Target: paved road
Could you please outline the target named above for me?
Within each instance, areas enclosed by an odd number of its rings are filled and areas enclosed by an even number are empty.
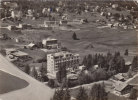
[[[0,100],[51,100],[49,99],[53,96],[54,90],[51,89],[40,82],[34,79],[20,70],[6,59],[0,54],[0,70],[1,70],[13,75],[25,80],[29,83],[29,86],[26,87],[22,89],[14,91],[0,95]]]

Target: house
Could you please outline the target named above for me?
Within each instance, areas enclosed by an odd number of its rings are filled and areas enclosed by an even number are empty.
[[[19,43],[20,42],[24,42],[23,38],[22,37],[13,38],[15,39],[15,42]]]
[[[62,52],[50,53],[52,54],[47,54],[47,69],[49,73],[56,73],[54,72],[58,71],[59,66],[64,65],[64,67],[69,68],[73,70],[78,68],[79,66],[79,54],[75,54],[65,51],[60,51]]]
[[[23,52],[18,50],[18,51],[13,52],[12,55],[16,57],[21,58],[29,56],[27,53]]]
[[[85,69],[86,66],[82,65],[83,66],[79,66],[79,70],[82,71],[84,69]]]
[[[113,76],[113,80],[114,79],[118,81],[125,81],[122,73],[120,73],[118,74]]]
[[[115,85],[115,89],[116,93],[120,95],[124,95],[130,93],[130,92],[133,87],[133,86],[130,85],[125,82],[117,81]]]
[[[76,98],[71,96],[71,99],[69,100],[78,100]]]
[[[67,24],[70,25],[78,25],[86,23],[88,21],[85,19],[73,19],[72,21],[68,21]]]
[[[49,28],[54,28],[59,27],[60,23],[60,21],[44,21],[44,27]]]
[[[94,65],[93,67],[96,71],[99,67],[99,65]]]
[[[22,11],[14,10],[11,11],[11,16],[13,19],[17,19],[20,20],[23,16]]]
[[[8,55],[17,51],[17,49],[13,48],[6,48],[5,51],[6,51],[6,55]]]
[[[18,28],[23,29],[31,29],[32,27],[32,25],[30,24],[24,24],[26,23],[22,24],[20,22],[18,27],[17,25]]]
[[[60,47],[60,46],[57,39],[53,38],[46,38],[48,39],[43,39],[42,42],[44,48],[49,49],[59,49]]]
[[[14,25],[9,25],[7,28],[10,30],[17,30],[18,28]]]
[[[26,47],[30,49],[33,49],[37,47],[36,44],[32,43],[31,43],[26,46]]]
[[[68,74],[67,77],[67,79],[73,81],[78,79],[78,75],[76,74]]]
[[[5,2],[7,1],[3,2],[3,6],[4,4],[5,6],[10,8],[13,9],[17,8],[18,6],[19,5],[15,2],[7,2],[9,1]]]
[[[28,9],[26,17],[32,19],[34,17],[34,13],[33,10],[29,9]]]
[[[115,9],[120,6],[118,4],[114,4],[113,3],[112,8]]]
[[[7,34],[0,34],[0,38],[1,40],[5,40],[8,39],[8,38]]]

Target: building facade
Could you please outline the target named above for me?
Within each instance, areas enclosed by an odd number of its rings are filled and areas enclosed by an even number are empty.
[[[77,69],[78,66],[79,68],[79,54],[73,54],[69,52],[67,52],[61,51],[61,52],[49,54],[47,54],[47,69],[49,73],[53,73],[57,72],[59,67],[61,66],[65,66],[67,68],[65,69],[72,70]]]
[[[57,39],[51,38],[46,38],[48,39],[44,39],[43,38],[42,43],[44,47],[44,48],[49,49],[59,49],[60,47],[60,46]]]

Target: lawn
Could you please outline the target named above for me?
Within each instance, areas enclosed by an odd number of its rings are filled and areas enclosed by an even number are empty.
[[[17,77],[9,74],[0,70],[0,94],[2,94],[17,90],[18,90],[26,87],[30,84],[24,80]]]
[[[130,53],[131,52],[129,56],[124,56],[127,61],[132,61],[132,59],[134,55],[133,54],[137,52],[137,46],[138,48],[137,39],[137,32],[134,30],[129,30],[131,29],[126,30],[119,28],[108,28],[110,27],[102,28],[97,28],[100,26],[105,26],[103,25],[94,21],[101,19],[107,20],[102,16],[97,13],[93,14],[89,13],[84,13],[81,15],[77,15],[73,16],[71,13],[70,16],[73,20],[74,19],[79,17],[88,19],[88,23],[80,25],[72,25],[72,27],[81,29],[75,32],[80,40],[73,40],[72,37],[73,31],[66,31],[54,29],[55,30],[42,29],[22,30],[20,34],[15,33],[12,31],[10,31],[2,30],[2,33],[6,33],[7,34],[11,37],[22,37],[25,41],[26,44],[28,44],[32,41],[33,42],[38,42],[42,41],[42,39],[49,37],[53,37],[58,39],[61,44],[69,49],[73,52],[79,53],[81,58],[82,59],[85,55],[90,54],[100,53],[105,54],[109,51],[112,53],[116,51],[120,51],[123,56],[125,49],[128,49]],[[23,22],[26,23],[36,26],[43,23],[48,18],[42,18],[34,20],[23,19]],[[13,45],[17,43],[13,42],[10,41],[6,43],[2,42],[0,44],[1,45],[5,47],[7,45]],[[93,47],[92,49],[90,46],[91,44]],[[21,44],[23,43],[19,43],[17,44]]]

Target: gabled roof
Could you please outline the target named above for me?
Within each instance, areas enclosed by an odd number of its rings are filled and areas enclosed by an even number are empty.
[[[128,85],[128,84],[124,82],[118,81],[115,85],[115,90],[119,91],[120,92],[125,89]]]
[[[30,43],[28,46],[28,47],[32,47],[36,45],[34,43]]]
[[[114,77],[118,79],[119,80],[125,79],[124,78],[122,75],[122,73],[120,73],[114,76]]]

